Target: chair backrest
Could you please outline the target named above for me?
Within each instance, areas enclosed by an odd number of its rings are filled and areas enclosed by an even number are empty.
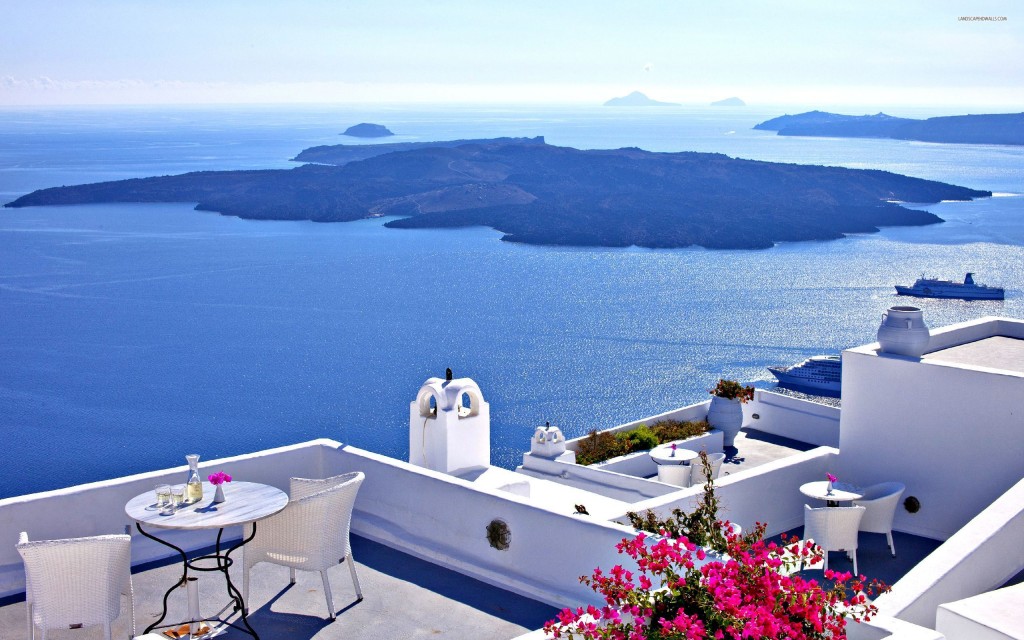
[[[855,500],[853,504],[865,507],[866,512],[859,526],[861,531],[880,533],[891,533],[894,516],[900,499],[906,488],[901,482],[884,482],[862,489],[864,498]]]
[[[699,457],[690,462],[691,472],[691,486],[703,486],[707,480]],[[726,457],[726,453],[719,452],[706,454],[712,469],[712,478],[716,479],[719,477],[722,465]]]
[[[64,628],[76,624],[89,625],[105,623],[117,619],[121,609],[120,594],[128,592],[130,583],[131,551],[131,538],[127,535],[109,535],[70,539],[29,541],[25,533],[16,547],[23,559],[26,575],[27,598],[32,604],[33,622],[41,628],[50,629]]]
[[[860,506],[844,507],[827,507],[815,508],[805,505],[804,531],[803,538],[809,538],[825,550],[852,550],[857,548],[859,526],[866,509]]]
[[[292,477],[290,480],[289,497],[292,501],[300,499],[350,481],[359,476],[363,475],[362,472],[351,472],[323,479],[311,479]]]
[[[316,541],[321,541],[317,545],[328,557],[343,558],[349,554],[349,542],[351,518],[357,493],[366,476],[361,472],[355,472],[321,481],[304,481],[308,482],[321,482],[322,490],[290,501],[284,513],[295,522],[297,528]]]
[[[664,483],[682,487],[690,487],[690,466],[684,465],[658,465],[658,481]]]

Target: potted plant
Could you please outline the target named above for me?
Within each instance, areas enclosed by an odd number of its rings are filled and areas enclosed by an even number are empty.
[[[754,387],[750,386],[744,387],[734,380],[720,379],[714,388],[708,391],[713,397],[707,416],[707,421],[712,427],[720,429],[723,433],[723,440],[724,446],[730,447],[734,446],[734,440],[742,425],[743,421],[742,404],[753,399]]]

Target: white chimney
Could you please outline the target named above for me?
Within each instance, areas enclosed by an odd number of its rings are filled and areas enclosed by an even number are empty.
[[[446,473],[473,467],[485,467],[490,465],[490,432],[489,405],[484,400],[478,385],[470,378],[453,379],[449,368],[445,379],[431,378],[425,381],[418,393],[415,401],[410,404],[409,451],[409,463]]]
[[[566,452],[566,444],[565,439],[559,427],[550,425],[550,422],[545,425],[537,428],[531,441],[531,445],[530,454],[537,456],[554,459]]]

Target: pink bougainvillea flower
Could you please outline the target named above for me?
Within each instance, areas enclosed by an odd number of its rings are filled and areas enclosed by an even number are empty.
[[[826,474],[828,481],[833,482],[833,483],[838,481],[838,477],[830,473],[826,473]]]

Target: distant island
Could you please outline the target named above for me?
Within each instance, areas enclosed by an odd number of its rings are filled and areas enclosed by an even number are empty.
[[[603,106],[680,106],[679,103],[664,102],[651,99],[644,94],[638,91],[634,91],[626,96],[613,98],[605,102]]]
[[[699,246],[718,249],[767,248],[778,242],[835,239],[849,233],[875,232],[880,226],[933,224],[942,221],[931,213],[902,207],[894,201],[926,203],[987,197],[992,193],[880,171],[775,163],[736,159],[714,153],[654,153],[634,148],[614,150],[580,150],[530,141],[423,147],[384,154],[338,166],[310,164],[287,170],[213,171],[42,189],[7,203],[7,207],[115,202],[198,202],[197,208],[250,219],[344,221],[383,216],[403,216],[386,224],[394,228],[428,228],[488,226],[504,233],[503,240],[543,245],[674,247]]]
[[[373,138],[393,136],[393,132],[383,125],[370,123],[362,123],[349,127],[342,135],[365,138]]]
[[[473,139],[446,141],[388,143],[369,145],[332,145],[311,147],[302,151],[292,160],[298,162],[306,162],[339,166],[352,162],[398,151],[407,151],[426,148],[447,148],[473,144],[479,145],[502,144],[546,144],[543,135],[532,138],[514,138],[508,137],[488,139]]]
[[[722,100],[716,101],[711,103],[711,106],[722,106],[726,107],[741,106],[746,106],[746,103],[741,99],[737,97],[731,97]]]
[[[873,115],[853,116],[816,111],[782,116],[758,124],[753,129],[777,131],[777,135],[798,136],[852,137],[882,138],[945,143],[1023,145],[1024,141],[1024,113],[971,115],[936,117],[923,120],[895,117],[882,113]]]

